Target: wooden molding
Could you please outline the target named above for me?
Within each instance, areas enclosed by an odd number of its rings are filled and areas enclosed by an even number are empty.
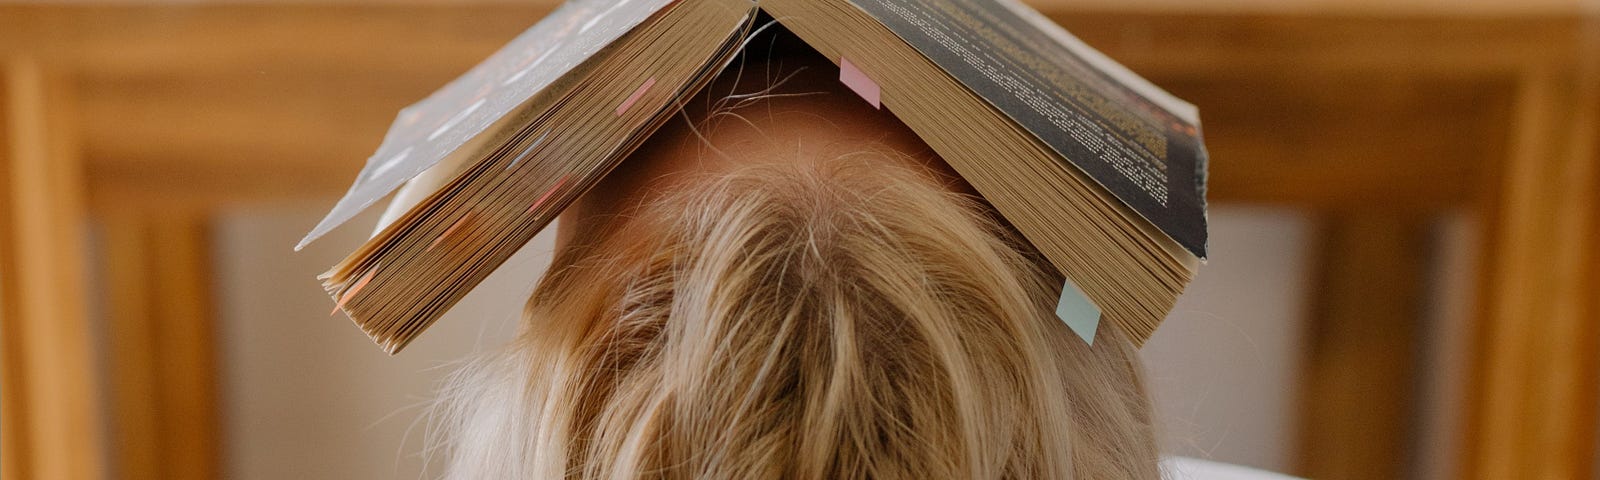
[[[1597,265],[1600,240],[1596,226],[1596,200],[1600,195],[1600,159],[1596,152],[1600,136],[1600,79],[1591,56],[1588,64],[1556,65],[1529,71],[1519,91],[1512,134],[1513,150],[1500,169],[1498,190],[1489,212],[1485,236],[1490,242],[1482,288],[1485,307],[1479,320],[1473,406],[1469,419],[1465,472],[1469,478],[1589,478],[1594,475],[1596,414],[1600,406],[1600,323],[1596,319]]]
[[[1318,292],[1311,321],[1300,411],[1300,438],[1297,476],[1318,479],[1355,479],[1406,478],[1413,452],[1411,419],[1417,414],[1414,400],[1426,270],[1428,216],[1365,213],[1337,215],[1324,220],[1321,231]]]
[[[211,275],[209,232],[204,214],[182,209],[150,209],[133,202],[125,202],[102,212],[102,240],[105,264],[111,361],[108,366],[117,450],[115,469],[119,478],[134,480],[152,479],[197,480],[222,477],[220,420],[215,328],[209,279]]]
[[[0,328],[0,477],[7,479],[27,478],[29,461],[26,457],[28,450],[22,447],[28,443],[27,431],[23,424],[29,416],[26,406],[26,396],[21,393],[26,390],[23,350],[23,339],[10,328]],[[10,274],[14,269],[15,241],[13,213],[11,208],[0,208],[0,324],[9,324],[21,315],[13,297],[19,295],[10,284]],[[11,136],[12,99],[9,93],[9,80],[0,84],[0,198],[10,203],[15,196],[12,191]]]
[[[0,279],[0,303],[5,305],[5,388],[6,415],[5,470],[8,478],[89,479],[102,477],[101,436],[84,273],[86,219],[80,161],[74,131],[72,92],[40,64],[28,59],[14,59],[0,65],[0,92],[6,144],[0,146],[5,198],[0,199],[0,208],[6,209],[0,229]]]

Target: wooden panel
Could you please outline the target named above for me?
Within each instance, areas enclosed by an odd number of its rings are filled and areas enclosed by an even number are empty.
[[[1458,78],[1398,75],[1376,76],[1363,70],[1333,74],[1280,73],[1269,76],[1236,75],[1224,72],[1152,79],[1177,95],[1196,104],[1202,113],[1208,149],[1212,157],[1209,195],[1216,201],[1288,205],[1318,210],[1358,210],[1372,207],[1374,198],[1384,198],[1383,208],[1438,211],[1466,204],[1481,194],[1478,181],[1440,181],[1440,179],[1475,179],[1503,157],[1513,82],[1511,78]]]
[[[283,74],[404,72],[450,65],[459,74],[544,16],[548,6],[528,5],[431,6],[267,5],[137,5],[77,4],[72,6],[0,4],[0,56],[27,54],[67,63],[87,76],[132,78],[212,72],[252,73],[266,80]]]
[[[203,168],[218,166],[235,168],[257,162],[280,167],[328,171],[330,165],[358,165],[376,149],[392,119],[401,108],[424,97],[460,72],[443,65],[433,68],[404,71],[319,73],[311,72],[190,72],[186,76],[88,77],[77,82],[84,110],[85,153],[97,166],[183,164]]]
[[[1346,479],[1406,478],[1411,458],[1417,357],[1427,253],[1426,217],[1366,212],[1332,217],[1325,225],[1321,250],[1319,293],[1310,329],[1301,413],[1301,435],[1297,474],[1310,478],[1335,480]]]
[[[24,446],[30,444],[24,424],[29,417],[26,405],[27,397],[21,393],[26,390],[22,337],[14,332],[14,328],[0,328],[0,478],[11,479],[28,478],[28,451]],[[13,252],[13,221],[11,208],[0,207],[0,325],[10,325],[20,314],[14,297],[17,293],[8,283],[14,265]],[[8,80],[0,80],[0,199],[10,203],[15,196],[11,187],[13,175],[11,171],[11,121],[12,111]]]
[[[103,246],[105,252],[112,355],[110,370],[115,415],[118,478],[130,479],[205,479],[221,477],[218,395],[214,324],[209,285],[211,248],[202,215],[180,209],[153,210],[133,202],[122,202],[103,213]]]
[[[0,294],[0,304],[6,304],[6,402],[18,402],[20,409],[6,408],[6,415],[24,413],[22,418],[8,417],[0,420],[21,430],[8,433],[7,474],[19,474],[18,478],[87,479],[101,476],[101,447],[84,277],[84,209],[80,163],[74,148],[71,95],[37,63],[21,59],[0,65],[6,134],[7,144],[0,147],[0,163],[4,164],[5,197],[0,206],[7,210],[0,231],[5,249],[0,260],[0,276],[6,279]]]
[[[165,479],[182,480],[202,480],[222,477],[220,464],[222,439],[220,431],[215,330],[216,325],[212,302],[210,254],[212,250],[206,221],[200,216],[166,211],[154,217],[149,242],[157,267],[151,270],[156,291],[156,337],[159,347],[159,368],[163,393],[161,411],[165,424],[163,435]]]
[[[1486,306],[1480,322],[1473,415],[1469,419],[1469,449],[1465,471],[1473,478],[1587,478],[1594,475],[1596,409],[1600,409],[1600,371],[1595,354],[1600,348],[1600,325],[1595,308],[1597,255],[1600,245],[1595,226],[1596,199],[1600,197],[1600,171],[1597,167],[1597,124],[1600,120],[1600,78],[1593,63],[1529,71],[1519,94],[1513,131],[1513,152],[1502,167],[1485,237],[1491,242],[1483,288]]]
[[[111,390],[112,440],[117,447],[112,468],[121,479],[139,480],[160,478],[161,469],[160,460],[162,419],[158,405],[161,395],[156,353],[159,347],[155,339],[155,329],[149,324],[154,315],[150,301],[152,287],[147,274],[155,262],[148,254],[146,225],[138,215],[125,207],[100,214],[100,249],[103,253],[109,359],[107,373]]]
[[[1285,73],[1312,74],[1364,71],[1376,75],[1454,77],[1516,73],[1533,65],[1571,61],[1582,48],[1577,40],[1587,34],[1584,16],[1464,19],[1427,16],[1396,19],[1372,16],[1218,15],[1162,15],[1101,12],[1052,15],[1060,24],[1091,45],[1144,76],[1163,77],[1175,74],[1254,76],[1275,77]]]

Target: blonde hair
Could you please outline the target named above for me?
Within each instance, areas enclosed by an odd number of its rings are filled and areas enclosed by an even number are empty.
[[[1103,324],[1093,348],[1074,336],[1052,313],[1060,278],[1040,269],[1037,254],[973,199],[939,186],[931,174],[861,155],[826,162],[751,167],[701,180],[655,200],[593,242],[558,259],[527,305],[525,329],[514,344],[459,371],[446,389],[440,418],[448,455],[448,479],[567,478],[604,479],[665,478],[900,478],[924,480],[959,478],[1159,478],[1157,450],[1135,350],[1115,328]]]

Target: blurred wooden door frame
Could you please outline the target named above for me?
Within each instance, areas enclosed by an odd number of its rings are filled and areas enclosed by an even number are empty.
[[[1377,76],[1417,78],[1421,88],[1461,85],[1473,95],[1419,89],[1406,96],[1455,95],[1462,111],[1439,110],[1393,125],[1381,116],[1345,120],[1387,127],[1339,137],[1338,120],[1326,125],[1287,125],[1216,117],[1218,99],[1240,99],[1205,90],[1173,92],[1200,105],[1212,146],[1213,200],[1293,205],[1334,220],[1324,256],[1323,291],[1314,315],[1306,394],[1331,391],[1359,392],[1341,399],[1308,398],[1302,409],[1301,475],[1316,478],[1396,478],[1407,475],[1412,440],[1387,438],[1414,430],[1408,423],[1419,412],[1394,409],[1389,393],[1413,390],[1414,376],[1393,374],[1414,369],[1415,355],[1378,354],[1373,345],[1417,345],[1421,331],[1413,325],[1422,306],[1401,304],[1381,278],[1420,278],[1416,263],[1394,257],[1422,239],[1388,238],[1387,230],[1424,231],[1433,215],[1460,209],[1476,215],[1486,247],[1478,258],[1480,274],[1468,380],[1455,478],[1592,478],[1595,474],[1596,409],[1600,409],[1600,319],[1596,319],[1598,226],[1593,211],[1600,203],[1596,156],[1600,47],[1600,17],[1438,18],[1338,18],[1247,16],[1236,18],[1088,17],[1062,14],[1056,18],[1085,39],[1163,86],[1218,74],[1231,79],[1274,78],[1248,98],[1265,98],[1323,76],[1337,81],[1321,89],[1358,100],[1383,98],[1387,92],[1361,89],[1362,85],[1391,85]],[[1353,221],[1372,238],[1350,252],[1338,233]],[[1299,140],[1270,149],[1275,135]],[[1303,101],[1318,102],[1319,90],[1304,90]],[[1267,134],[1222,131],[1228,128],[1254,128]],[[1364,259],[1368,265],[1327,265]],[[1351,311],[1377,316],[1354,320]],[[1495,120],[1486,131],[1479,119]]]
[[[108,470],[121,479],[205,479],[221,477],[219,417],[211,303],[208,227],[203,207],[102,199],[96,209],[106,246],[108,329],[96,336],[87,311],[91,289],[85,280],[89,216],[76,118],[78,111],[70,78],[33,58],[17,57],[0,64],[0,186],[0,312],[6,328],[3,338],[4,419],[0,470],[6,479],[38,478],[55,479],[103,478]],[[110,392],[99,392],[97,361],[109,378]],[[108,356],[95,356],[96,337],[103,337]],[[111,432],[101,431],[107,413]]]
[[[97,210],[105,285],[118,285],[106,291],[106,333],[117,341],[108,342],[106,373],[110,378],[110,411],[113,429],[110,438],[117,447],[113,455],[119,478],[130,480],[166,480],[223,478],[221,447],[219,388],[215,317],[210,282],[212,275],[210,234],[206,211],[190,208],[150,208],[135,202],[109,202]]]
[[[1417,345],[1416,306],[1395,295],[1374,311],[1372,271],[1398,279],[1421,278],[1415,263],[1392,260],[1413,253],[1417,233],[1439,213],[1466,210],[1479,217],[1483,241],[1475,332],[1457,477],[1470,478],[1541,477],[1590,478],[1594,475],[1595,415],[1600,406],[1595,286],[1600,229],[1591,210],[1600,200],[1595,140],[1599,137],[1596,19],[1557,16],[1508,18],[1125,14],[1046,10],[1087,42],[1201,107],[1213,151],[1212,201],[1284,205],[1305,209],[1354,237],[1331,236],[1324,256],[1358,264],[1324,269],[1320,280],[1331,287],[1317,303],[1308,391],[1400,391],[1414,381],[1412,355],[1371,355],[1373,334],[1396,335],[1383,345]],[[338,195],[396,111],[472,64],[543,14],[544,6],[400,6],[223,5],[182,7],[114,6],[0,7],[0,59],[43,54],[75,80],[82,106],[87,189],[92,213],[112,227],[105,238],[127,233],[114,212],[132,206],[145,215],[173,208],[198,214],[233,202]],[[1408,452],[1381,442],[1351,442],[1352,438],[1408,434],[1414,411],[1383,409],[1394,401],[1382,395],[1355,395],[1346,400],[1308,399],[1302,411],[1302,476],[1344,478],[1404,475]],[[180,373],[195,390],[167,392],[204,405],[208,372],[193,367]],[[121,304],[153,305],[152,292],[111,291]],[[13,398],[11,343],[7,343],[7,401]],[[1351,369],[1392,372],[1383,376],[1339,376]],[[182,461],[216,465],[216,451]],[[110,469],[123,474],[138,459],[121,458]],[[1279,121],[1303,113],[1323,115],[1300,123]],[[6,406],[4,425],[23,412]],[[1382,315],[1351,322],[1353,311]],[[8,425],[5,457],[14,452]],[[190,222],[178,231],[204,230]]]
[[[18,57],[0,63],[0,185],[0,309],[0,321],[4,321],[4,419],[0,469],[7,478],[97,478],[103,472],[101,431],[90,324],[87,310],[89,302],[85,273],[86,209],[74,116],[76,112],[72,88],[35,59]]]
[[[1475,392],[1470,435],[1468,472],[1479,478],[1577,478],[1595,475],[1595,441],[1600,384],[1600,318],[1600,223],[1595,210],[1600,207],[1600,54],[1600,22],[1595,22],[1582,40],[1587,55],[1565,64],[1541,65],[1524,72],[1518,88],[1511,155],[1496,173],[1500,179],[1485,231],[1490,244],[1482,287],[1484,302],[1479,322]]]

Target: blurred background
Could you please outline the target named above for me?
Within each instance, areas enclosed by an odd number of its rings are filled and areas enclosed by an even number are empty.
[[[1211,153],[1212,259],[1145,352],[1167,451],[1324,479],[1597,478],[1600,395],[1600,221],[1600,0],[1036,0],[1031,3],[1089,43],[1200,108]],[[332,308],[315,277],[366,238],[362,227],[348,227],[297,254],[290,247],[339,198],[396,113],[476,63],[555,6],[554,0],[441,0],[171,1],[0,3],[0,411],[0,469],[5,479],[298,479],[428,478],[426,408],[434,383],[464,356],[502,343],[513,332],[521,303],[548,260],[550,238],[541,235],[401,356],[386,357]]]

